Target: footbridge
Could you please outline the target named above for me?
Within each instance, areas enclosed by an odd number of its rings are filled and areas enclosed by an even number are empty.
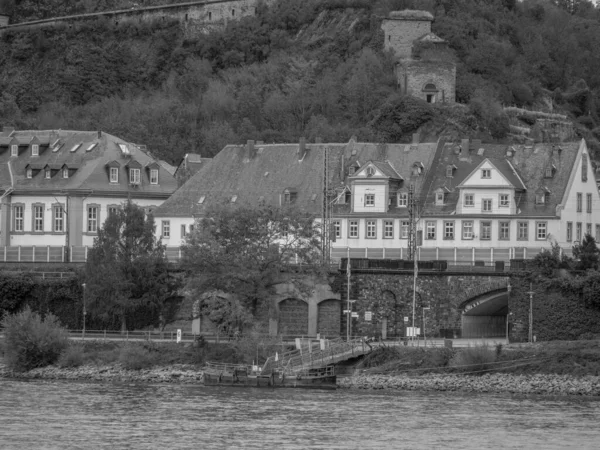
[[[374,348],[363,338],[357,338],[347,341],[339,339],[332,340],[320,339],[318,347],[310,343],[295,350],[269,357],[262,368],[261,374],[265,375],[269,375],[274,372],[282,372],[290,375],[295,374],[303,373],[313,369],[318,369],[364,355],[370,352]]]

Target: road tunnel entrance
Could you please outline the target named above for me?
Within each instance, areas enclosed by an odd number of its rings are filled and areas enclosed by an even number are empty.
[[[507,290],[488,293],[469,300],[462,305],[461,325],[463,338],[478,338],[501,337],[506,336],[507,331],[508,297]]]

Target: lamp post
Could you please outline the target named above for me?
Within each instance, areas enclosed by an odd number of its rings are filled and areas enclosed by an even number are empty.
[[[86,306],[85,297],[86,283],[84,283],[82,284],[83,292],[83,322],[82,335],[82,339],[85,339],[86,323]]]

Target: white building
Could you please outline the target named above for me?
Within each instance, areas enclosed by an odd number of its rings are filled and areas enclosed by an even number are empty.
[[[18,131],[5,128],[0,137],[0,183],[2,195],[0,222],[0,261],[85,261],[87,247],[91,247],[99,229],[112,209],[119,208],[129,198],[150,211],[157,207],[176,190],[177,184],[173,175],[147,153],[142,146],[129,143],[106,133],[56,130],[34,131]]]

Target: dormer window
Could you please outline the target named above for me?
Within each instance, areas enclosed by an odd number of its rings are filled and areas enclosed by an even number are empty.
[[[158,169],[151,169],[150,172],[150,184],[154,184],[154,185],[158,184],[158,173],[159,173]]]
[[[365,206],[370,207],[371,207],[375,206],[375,194],[365,194]]]
[[[453,176],[454,171],[456,168],[456,166],[454,165],[448,165],[446,168],[446,177],[448,178],[452,178]]]
[[[72,153],[73,153],[77,151],[81,146],[82,144],[80,143],[75,145],[70,149],[71,154]]]
[[[63,167],[62,172],[62,177],[65,179],[69,178],[69,169],[67,167]]]
[[[51,177],[51,170],[50,168],[46,168],[45,171],[45,179],[50,179]]]
[[[29,179],[31,179],[33,175],[33,171],[31,167],[28,167],[26,171],[26,177]]]
[[[444,192],[440,191],[439,190],[436,194],[436,201],[435,199],[436,205],[443,205],[444,203]]]
[[[407,207],[408,205],[408,193],[406,192],[402,192],[398,193],[398,206],[401,207]]]
[[[556,170],[556,168],[553,164],[545,168],[545,178],[553,178],[553,176]]]
[[[289,189],[285,189],[283,195],[283,199],[285,204],[291,204],[295,202],[296,200],[297,194],[295,190]]]
[[[481,172],[481,178],[484,179],[490,179],[491,177],[491,169],[482,169]]]
[[[18,145],[14,144],[12,144],[11,147],[11,156],[13,157],[18,156]]]
[[[39,145],[37,144],[33,144],[31,148],[31,156],[39,156]]]
[[[356,167],[352,165],[352,166],[349,167],[349,175],[353,175],[355,173],[356,169]]]
[[[550,191],[546,188],[545,187],[538,189],[535,194],[536,198],[536,199],[535,203],[539,205],[543,205],[547,203],[550,195]]]
[[[138,168],[130,168],[129,171],[129,178],[130,184],[137,185],[139,186],[141,177],[140,176],[140,169]]]
[[[119,181],[119,171],[118,167],[110,167],[110,171],[109,175],[110,179],[110,183],[118,183]]]
[[[418,176],[423,172],[424,166],[421,162],[418,162],[413,165],[412,172],[413,176]]]
[[[368,167],[366,171],[367,176],[370,177],[376,174],[374,167]]]

